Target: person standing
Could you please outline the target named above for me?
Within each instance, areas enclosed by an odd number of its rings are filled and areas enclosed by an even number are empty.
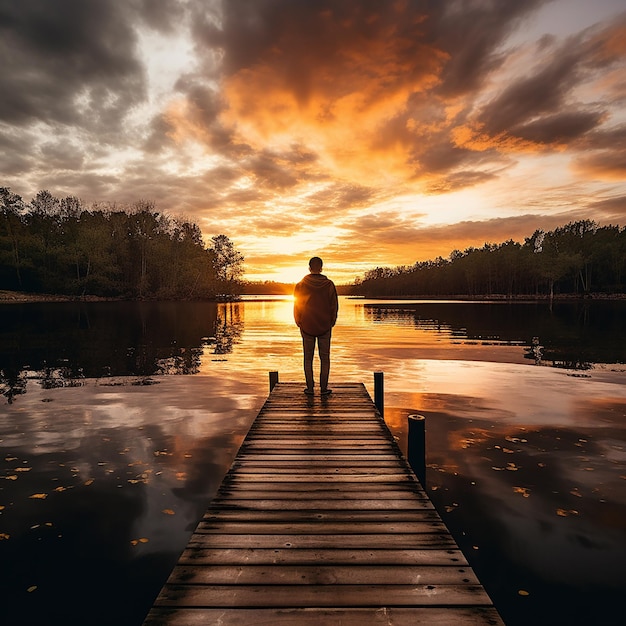
[[[320,388],[322,396],[326,396],[333,392],[328,387],[328,383],[330,367],[330,348],[332,329],[336,322],[338,311],[338,300],[336,288],[333,282],[322,274],[323,260],[319,257],[312,257],[309,262],[309,274],[302,279],[294,288],[294,320],[300,330],[303,342],[304,362],[304,371],[306,383],[305,394],[314,395],[314,386],[313,363],[316,341],[320,360]]]

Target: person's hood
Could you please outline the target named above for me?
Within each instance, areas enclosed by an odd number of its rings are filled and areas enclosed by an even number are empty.
[[[321,274],[314,274],[312,273],[305,276],[301,282],[305,284],[308,288],[319,289],[326,287],[330,281],[325,275]]]

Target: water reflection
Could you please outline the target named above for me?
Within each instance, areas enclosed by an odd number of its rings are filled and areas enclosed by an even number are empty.
[[[429,302],[396,302],[366,302],[363,309],[373,323],[390,323],[395,326],[408,325],[431,334],[438,334],[451,341],[462,343],[479,342],[483,345],[505,344],[526,346],[526,358],[563,368],[588,369],[595,363],[626,363],[626,341],[622,330],[626,312],[626,301],[570,301],[556,302],[550,307],[544,302]]]
[[[427,363],[420,371],[416,392],[409,393],[400,381],[393,386],[394,402],[408,408],[386,410],[386,418],[406,450],[406,421],[408,414],[418,412],[426,416],[428,458],[427,483],[430,496],[509,625],[540,624],[621,624],[621,599],[624,589],[624,558],[626,554],[626,493],[624,486],[626,463],[626,390],[623,372],[600,372],[591,379],[568,376],[566,372],[506,364],[448,362]]]
[[[46,390],[32,383],[18,410],[0,414],[0,562],[0,594],[4,619],[10,624],[140,624],[151,601],[218,486],[263,398],[246,394],[234,384],[219,377],[166,377],[152,387],[102,387],[88,381],[83,387]],[[185,381],[183,394],[178,382]]]
[[[281,380],[302,380],[301,340],[292,320],[292,302],[121,305],[76,305],[25,310],[26,321],[4,316],[0,332],[3,385],[12,390],[0,406],[0,560],[0,601],[5,615],[23,616],[25,623],[138,626],[222,478],[268,390],[267,371],[279,370]],[[522,305],[521,314],[494,307],[492,328],[463,302],[437,309],[398,302],[399,313],[383,312],[380,304],[342,299],[338,324],[333,334],[331,381],[364,381],[372,391],[372,371],[385,371],[386,420],[404,447],[408,413],[427,415],[428,481],[431,497],[509,624],[621,624],[626,548],[624,477],[626,473],[626,371],[604,359],[583,372],[535,366],[525,357],[536,335],[546,347],[556,342]],[[602,345],[624,345],[624,332],[611,322],[603,329],[582,327]],[[582,331],[551,317],[555,337],[570,335],[577,345]],[[612,318],[591,312],[583,320],[587,324]],[[194,376],[159,376],[194,371]],[[497,320],[498,309],[508,320]]]
[[[243,305],[236,303],[61,303],[10,305],[0,306],[2,325],[0,329],[0,392],[10,402],[25,393],[27,379],[36,377],[45,389],[80,385],[87,378],[193,374],[200,372],[203,355],[207,352],[219,355],[229,354],[243,331]]]

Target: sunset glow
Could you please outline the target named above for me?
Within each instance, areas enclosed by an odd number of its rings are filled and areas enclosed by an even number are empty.
[[[409,264],[487,242],[521,241],[539,227],[548,230],[581,218],[626,226],[626,88],[626,14],[622,0],[433,1],[289,0],[169,0],[158,4],[60,0],[44,4],[26,0],[7,4],[0,18],[0,92],[0,183],[28,201],[42,188],[57,196],[76,195],[86,202],[129,203],[142,199],[155,201],[158,210],[197,221],[208,243],[213,235],[226,234],[246,258],[246,278],[294,282],[306,273],[309,256],[322,255],[328,275],[341,284],[376,266]]]

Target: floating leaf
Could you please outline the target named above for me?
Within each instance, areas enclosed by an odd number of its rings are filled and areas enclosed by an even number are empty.
[[[10,537],[10,535],[5,533],[0,533],[0,541],[3,540],[8,540]]]
[[[35,585],[31,586],[27,589],[27,592],[31,593],[37,589],[37,586]]]
[[[91,485],[94,481],[94,479],[90,479],[84,482],[85,487],[86,486],[87,486]]]
[[[175,512],[171,509],[165,509],[161,512],[167,515],[175,515]]]
[[[528,596],[530,595],[528,591],[521,589],[518,592],[519,595],[522,596]]]
[[[66,490],[66,487],[60,486],[56,488],[52,491],[58,492],[61,492]]]
[[[4,505],[0,505],[0,511],[4,510],[5,508],[5,506]]]
[[[28,497],[31,499],[46,499],[48,494],[42,493],[37,493],[30,496]]]
[[[558,516],[566,517],[572,515],[578,515],[578,511],[574,510],[557,509],[556,512]]]
[[[17,480],[18,476],[16,475],[7,475],[9,476],[1,477],[0,478],[3,478],[7,480]]]
[[[142,537],[142,538],[131,540],[130,544],[131,543],[134,546],[138,545],[140,543],[148,543],[149,539]]]
[[[513,487],[513,491],[520,494],[524,497],[526,498],[530,496],[530,491],[528,488],[522,487]]]
[[[15,472],[26,472],[31,471],[32,468],[28,467],[19,467],[14,469]]]

